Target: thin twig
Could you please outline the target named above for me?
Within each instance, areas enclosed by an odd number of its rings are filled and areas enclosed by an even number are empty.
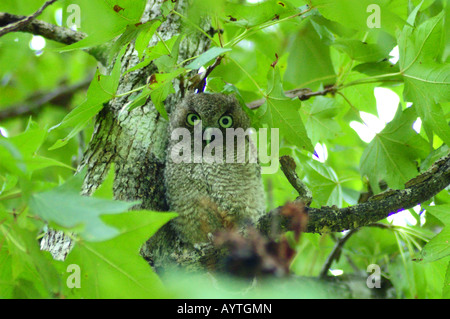
[[[327,276],[328,270],[331,268],[333,261],[338,261],[340,257],[343,247],[350,237],[357,232],[361,228],[356,228],[351,230],[350,230],[337,240],[334,246],[332,252],[328,256],[326,261],[320,272],[319,277],[321,279],[325,279]],[[368,227],[375,227],[383,229],[393,229],[393,225],[378,223],[374,223],[365,226]]]
[[[206,80],[207,78],[216,67],[220,64],[222,59],[223,59],[223,56],[218,56],[220,57],[217,57],[214,63],[207,68],[204,75],[195,88],[199,92],[203,92],[206,86]]]
[[[6,26],[0,29],[0,37],[10,32],[15,31],[25,26],[38,16],[50,5],[57,1],[58,0],[49,0],[39,9],[34,13],[33,14],[13,23],[9,24]]]
[[[280,165],[282,170],[289,182],[294,188],[298,192],[299,196],[296,199],[296,201],[301,201],[305,206],[309,206],[312,201],[312,194],[311,192],[298,176],[295,170],[296,166],[294,159],[290,156],[286,155],[281,157],[280,158]]]
[[[305,88],[295,89],[284,92],[285,96],[289,98],[297,98],[303,101],[315,96],[321,96],[325,95],[329,93],[333,93],[332,94],[336,92],[336,88],[332,85],[326,87],[324,87],[326,88],[320,91],[314,91],[314,92],[307,88]],[[256,100],[249,103],[247,103],[247,107],[251,109],[255,109],[263,105],[266,100],[267,99],[261,98],[263,99]]]
[[[58,88],[51,92],[45,94],[38,97],[32,97],[27,99],[32,101],[28,103],[23,103],[12,106],[0,111],[0,121],[7,119],[31,114],[37,111],[49,103],[62,104],[60,100],[67,100],[77,91],[81,89],[87,88],[93,77],[89,77],[82,82],[69,86],[63,86]]]
[[[328,271],[331,267],[332,263],[336,260],[336,262],[339,258],[343,247],[350,237],[360,229],[358,228],[350,230],[349,231],[336,241],[335,246],[334,246],[332,251],[328,256],[326,261],[320,272],[319,277],[321,279],[325,279],[327,276]]]

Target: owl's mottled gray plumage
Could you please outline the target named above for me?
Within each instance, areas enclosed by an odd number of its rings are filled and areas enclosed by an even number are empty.
[[[185,259],[201,259],[202,255],[195,257],[196,251],[200,254],[204,254],[203,247],[210,245],[213,235],[218,231],[228,229],[243,230],[246,225],[255,223],[265,211],[265,198],[261,175],[261,169],[258,163],[250,163],[247,155],[244,163],[179,163],[172,161],[171,152],[179,141],[170,140],[167,155],[165,174],[165,184],[168,204],[171,211],[177,212],[179,216],[173,220],[160,231],[159,238],[159,247],[154,247],[161,255],[168,254],[179,263]],[[195,113],[200,117],[203,130],[207,127],[221,129],[225,140],[226,130],[219,125],[219,120],[224,114],[232,117],[232,127],[246,129],[250,127],[250,120],[237,101],[235,97],[229,95],[200,93],[188,95],[170,116],[169,132],[177,128],[187,128],[191,134],[192,142],[194,134],[194,125],[190,125],[186,119],[189,113]],[[193,142],[191,156],[194,157]],[[224,148],[223,156],[225,160],[226,153]]]

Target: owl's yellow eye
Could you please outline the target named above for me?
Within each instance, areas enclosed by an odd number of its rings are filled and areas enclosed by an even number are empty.
[[[187,116],[186,120],[188,124],[193,126],[197,125],[200,121],[201,119],[199,115],[195,113],[189,113]]]
[[[232,116],[226,115],[224,116],[223,116],[219,119],[219,123],[221,127],[226,128],[230,128],[232,126],[233,122]]]

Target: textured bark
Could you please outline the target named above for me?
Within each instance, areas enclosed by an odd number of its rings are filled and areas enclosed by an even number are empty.
[[[94,132],[78,170],[86,168],[87,172],[81,193],[88,196],[99,187],[113,162],[115,167],[115,179],[113,188],[115,199],[127,201],[143,201],[137,208],[161,211],[167,211],[163,178],[164,161],[168,138],[167,133],[168,122],[158,113],[150,99],[144,106],[134,109],[130,112],[124,108],[133,95],[128,95],[113,99],[107,103],[97,117]],[[179,62],[206,51],[209,46],[209,39],[201,34],[197,33],[186,36],[181,42],[179,52]],[[117,95],[144,85],[150,75],[158,71],[153,63],[146,67],[126,74],[120,79]],[[51,250],[55,259],[64,259],[68,250],[67,240],[61,240],[61,236],[57,236],[52,229],[41,244],[41,249]],[[181,18],[175,15],[170,15],[157,31],[165,41],[180,33],[182,26]],[[127,48],[121,60],[122,72],[126,71],[140,62],[132,42]],[[141,21],[144,23],[161,15],[160,7],[164,0],[149,0]],[[176,93],[169,96],[165,102],[168,113],[175,107],[182,97],[179,80],[174,80],[174,86]],[[183,12],[187,1],[177,1],[177,11]],[[150,41],[150,46],[155,45],[159,38],[155,37]],[[59,241],[50,241],[50,238],[57,238]]]
[[[34,19],[27,24],[19,27],[16,31],[31,33],[35,35],[40,35],[48,39],[56,41],[62,43],[67,44],[71,44],[79,41],[87,36],[83,33],[74,31],[70,29],[62,27],[57,26],[43,21]],[[4,27],[10,24],[15,23],[22,20],[26,18],[26,16],[16,15],[4,12],[0,12],[0,27]]]
[[[1,28],[0,29],[0,37],[5,34],[11,32],[12,32],[24,27],[29,24],[32,20],[38,16],[44,11],[46,7],[52,4],[58,0],[50,0],[46,2],[45,2],[42,7],[39,8],[36,12],[31,15],[9,24]]]
[[[12,31],[29,33],[42,36],[43,37],[50,40],[69,45],[79,41],[86,37],[85,33],[75,31],[36,19],[33,19],[22,25]],[[16,15],[4,12],[0,12],[0,27],[5,27],[11,24],[14,24],[27,18],[26,16]],[[85,51],[94,57],[98,61],[104,64],[107,58],[107,44],[101,46],[85,49]]]
[[[116,176],[114,186],[114,194],[117,199],[130,201],[135,200],[143,200],[142,208],[158,210],[163,211],[167,209],[164,198],[164,191],[162,181],[162,170],[164,165],[165,151],[167,144],[167,128],[168,122],[160,116],[150,100],[143,107],[137,108],[129,112],[122,107],[128,103],[131,95],[111,100],[104,108],[97,118],[96,127],[80,168],[87,166],[87,173],[82,193],[89,196],[102,182],[111,163],[115,162]],[[151,63],[148,67],[128,73],[120,80],[117,95],[145,84],[148,77],[158,70]],[[189,37],[181,42],[179,61],[198,54],[206,50],[209,44],[203,37],[198,35],[194,37]],[[159,32],[165,41],[180,32],[181,23],[179,16],[171,15],[165,23],[160,27]],[[122,73],[140,62],[134,49],[134,45],[130,43],[122,59]],[[160,15],[159,7],[163,1],[148,1],[143,19],[143,23]],[[177,92],[166,100],[166,108],[169,113],[182,97],[177,82],[174,87]],[[154,45],[158,39],[153,39],[150,45]]]

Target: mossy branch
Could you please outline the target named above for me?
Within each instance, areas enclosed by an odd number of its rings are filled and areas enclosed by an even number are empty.
[[[341,232],[341,231],[354,229],[374,223],[403,210],[411,208],[419,204],[429,200],[449,185],[450,185],[450,153],[434,163],[430,169],[407,182],[404,189],[398,190],[390,190],[374,196],[367,201],[356,205],[342,208],[324,206],[320,208],[308,208],[308,224],[305,231],[311,233]],[[281,206],[269,212],[260,219],[259,224],[259,228],[262,233],[269,235],[273,230],[273,225],[278,225],[277,233],[289,230],[289,226],[290,220],[280,214]]]
[[[69,45],[80,41],[87,36],[85,33],[76,31],[39,20],[33,19],[24,24],[17,24],[17,22],[23,21],[28,18],[26,16],[16,15],[4,12],[0,12],[0,28],[2,27],[6,28],[8,26],[13,25],[17,26],[15,28],[10,30],[9,32],[23,32],[41,36],[49,40],[52,40],[60,43]],[[101,46],[86,49],[86,52],[93,56],[98,61],[104,64],[106,60],[105,48]]]

